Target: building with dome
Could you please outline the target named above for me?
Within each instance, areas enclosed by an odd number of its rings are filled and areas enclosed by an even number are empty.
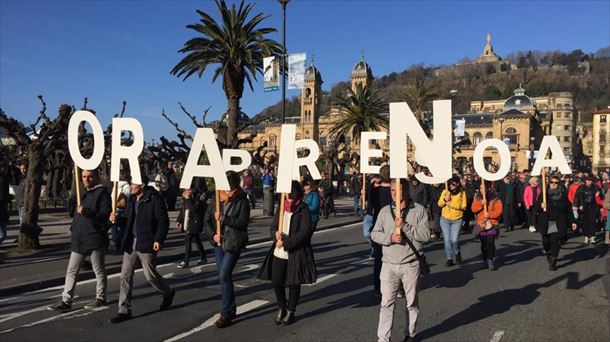
[[[471,143],[462,145],[459,152],[454,153],[454,167],[461,172],[472,172],[474,148],[484,139],[498,138],[506,142],[510,147],[512,163],[511,170],[520,169],[531,169],[533,161],[528,151],[537,149],[544,135],[551,134],[557,136],[570,164],[573,158],[575,125],[574,121],[575,113],[572,94],[567,92],[551,93],[543,97],[531,97],[526,94],[526,90],[520,85],[509,99],[485,101],[471,101],[469,113],[463,114],[453,114],[454,121],[464,119],[466,123],[465,133]],[[321,101],[323,80],[320,72],[313,64],[305,69],[305,85],[301,92],[300,116],[286,117],[286,123],[297,124],[297,139],[308,138],[317,141],[322,149],[329,144],[329,131],[341,118],[340,110],[333,106],[326,113],[322,112]],[[253,133],[257,134],[252,142],[241,147],[253,152],[260,148],[266,157],[277,157],[281,132],[281,122],[265,122],[240,133],[239,138],[244,138]],[[369,85],[373,79],[372,70],[363,57],[352,68],[350,76],[351,88]],[[500,160],[495,150],[490,149],[485,152],[485,163],[490,168]],[[409,150],[408,155],[411,161],[414,157],[414,150]],[[359,146],[352,144],[351,149],[359,153]],[[386,144],[381,144],[382,148],[387,148]]]
[[[455,114],[453,119],[466,119],[466,125],[465,133],[472,143],[462,146],[460,153],[455,155],[459,166],[466,171],[472,167],[472,157],[475,147],[482,139],[497,138],[507,143],[511,152],[512,164],[512,169],[531,169],[533,160],[529,153],[530,149],[537,150],[544,135],[552,135],[556,136],[569,163],[573,163],[575,147],[575,112],[572,93],[566,92],[554,92],[542,97],[530,97],[526,94],[526,90],[520,85],[509,99],[485,101],[470,101],[470,112],[466,114]],[[489,164],[497,163],[499,159],[494,149],[485,154]]]

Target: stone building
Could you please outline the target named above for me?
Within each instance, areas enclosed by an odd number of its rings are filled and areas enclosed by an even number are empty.
[[[525,90],[521,86],[514,90],[514,95],[507,99],[486,101],[471,101],[469,114],[455,114],[454,119],[466,119],[466,135],[472,143],[461,147],[461,152],[454,156],[461,171],[469,171],[472,167],[472,155],[477,144],[484,139],[497,138],[506,142],[511,152],[512,164],[511,169],[530,169],[533,161],[528,151],[537,149],[544,135],[556,135],[568,162],[572,163],[575,144],[574,138],[575,126],[574,121],[575,113],[572,93],[562,92],[551,93],[546,96],[532,98],[526,95]],[[488,164],[498,163],[499,159],[495,150],[490,150],[485,153]]]
[[[514,90],[514,95],[507,99],[484,101],[471,101],[469,114],[453,114],[453,120],[466,119],[465,133],[472,143],[461,146],[460,151],[454,154],[454,168],[462,172],[472,172],[474,148],[484,139],[497,138],[506,142],[511,152],[511,169],[530,169],[534,163],[528,151],[537,149],[544,135],[552,134],[557,136],[568,161],[572,162],[575,126],[574,121],[575,113],[572,94],[567,92],[551,93],[546,96],[533,98],[526,95],[526,91],[521,86]],[[342,118],[338,108],[332,106],[326,114],[321,111],[322,79],[320,71],[311,64],[305,71],[305,86],[301,93],[301,112],[299,117],[286,117],[286,123],[297,124],[297,139],[306,138],[313,139],[318,142],[322,149],[330,142],[329,130]],[[240,133],[240,139],[253,132],[258,133],[253,142],[241,147],[253,151],[262,146],[267,146],[262,148],[265,158],[277,157],[281,130],[281,122],[269,122]],[[373,80],[372,69],[363,58],[353,67],[350,77],[352,90],[357,86],[369,85]],[[489,169],[499,162],[496,149],[490,149],[485,152],[485,160]],[[495,56],[490,46],[485,55],[489,60]],[[414,149],[407,152],[410,160],[414,160]],[[351,149],[359,153],[359,145],[350,145]],[[386,144],[381,144],[382,148],[387,149]]]
[[[593,116],[592,127],[592,171],[596,172],[610,167],[610,106],[609,108],[594,111],[592,112]]]

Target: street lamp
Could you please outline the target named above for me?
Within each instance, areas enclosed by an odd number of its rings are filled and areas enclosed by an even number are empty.
[[[282,32],[282,124],[286,123],[285,122],[286,104],[286,59],[287,55],[286,44],[286,6],[290,0],[279,0],[282,6],[283,25]]]

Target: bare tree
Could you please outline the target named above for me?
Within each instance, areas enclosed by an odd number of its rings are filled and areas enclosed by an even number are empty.
[[[70,117],[73,112],[73,107],[63,103],[58,110],[58,116],[53,120],[46,115],[46,104],[41,95],[37,96],[43,106],[34,124],[30,125],[32,132],[31,136],[27,133],[26,129],[20,122],[0,111],[0,126],[6,129],[9,135],[20,145],[26,147],[27,151],[28,169],[26,180],[25,198],[23,220],[18,241],[18,249],[25,250],[40,248],[39,237],[42,229],[38,226],[39,210],[39,201],[45,165],[45,161],[59,149],[67,150],[67,129]],[[40,129],[37,128],[40,123]]]

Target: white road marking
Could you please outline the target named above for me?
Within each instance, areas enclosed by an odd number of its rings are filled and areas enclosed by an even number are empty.
[[[338,275],[336,274],[328,274],[320,277],[318,277],[316,282],[312,284],[305,284],[302,286],[314,286],[319,284],[336,276]]]
[[[23,316],[33,313],[47,310],[48,305],[44,305],[46,306],[37,307],[29,310],[18,312],[7,314],[0,316],[0,323],[17,318]],[[82,300],[81,302],[73,303],[73,305],[85,303]]]
[[[374,259],[371,257],[367,258],[362,260],[360,260],[350,263],[350,265],[363,265],[370,264]]]
[[[504,331],[496,331],[493,336],[490,342],[499,342],[504,334]]]
[[[17,297],[9,297],[11,298],[0,299],[0,302],[10,301],[11,300],[19,298]]]
[[[95,312],[104,310],[110,308],[107,306],[97,307],[99,308],[89,309],[81,309],[69,312],[64,313],[44,319],[23,325],[11,328],[0,332],[0,334],[7,333],[13,331],[17,329],[38,325],[52,321],[62,319],[65,317],[70,316],[69,319],[89,315]]]
[[[202,324],[188,331],[165,340],[165,342],[170,342],[177,341],[200,331],[213,326],[215,321],[219,318],[219,314],[216,314]],[[270,302],[263,300],[255,300],[237,307],[237,314],[239,315],[255,309],[261,306],[268,304]]]

